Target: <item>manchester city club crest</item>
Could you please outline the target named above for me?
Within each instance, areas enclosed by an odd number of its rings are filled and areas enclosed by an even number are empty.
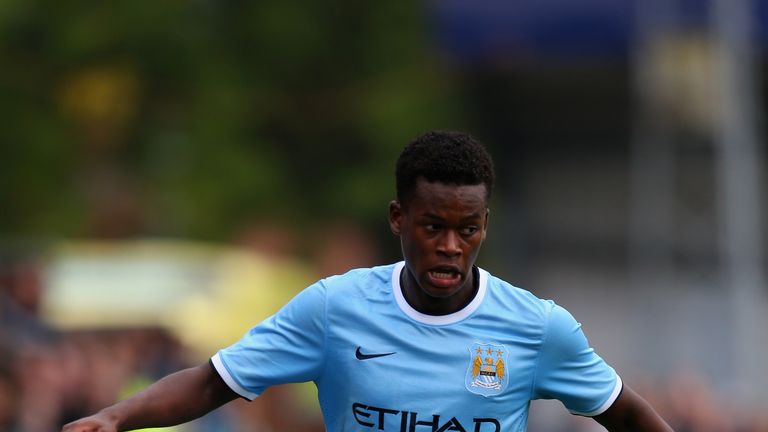
[[[508,351],[503,345],[475,342],[469,348],[470,360],[465,379],[465,386],[470,392],[482,395],[487,397],[500,394],[507,386],[509,379],[507,371],[508,357]]]

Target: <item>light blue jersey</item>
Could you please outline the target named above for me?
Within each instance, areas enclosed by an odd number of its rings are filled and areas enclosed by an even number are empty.
[[[566,310],[479,270],[479,289],[473,301],[457,313],[441,316],[424,315],[410,307],[404,298],[398,281],[404,263],[356,270],[319,281],[302,292],[277,313],[252,329],[238,342],[212,356],[212,363],[225,382],[241,396],[252,400],[271,385],[290,382],[315,381],[327,431],[468,432],[525,431],[529,405],[532,399],[559,399],[572,413],[590,416],[602,413],[616,400],[623,386],[617,374],[590,348],[580,326]]]

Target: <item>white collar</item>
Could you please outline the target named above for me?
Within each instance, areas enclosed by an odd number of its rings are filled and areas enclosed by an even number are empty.
[[[393,272],[391,277],[392,281],[392,290],[397,304],[402,311],[411,318],[418,322],[431,325],[446,325],[458,322],[468,317],[481,305],[487,290],[487,286],[488,274],[485,270],[478,268],[479,279],[478,284],[478,290],[471,302],[461,309],[450,314],[444,315],[433,315],[425,314],[416,310],[408,303],[404,297],[400,283],[400,274],[405,265],[405,261],[401,261],[394,266]]]

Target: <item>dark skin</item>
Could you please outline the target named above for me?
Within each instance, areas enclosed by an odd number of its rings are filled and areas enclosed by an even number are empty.
[[[404,296],[410,305],[421,312],[434,315],[450,314],[459,310],[471,300],[476,290],[471,269],[474,264],[487,232],[489,214],[485,185],[454,185],[439,183],[431,183],[420,177],[407,203],[392,201],[389,206],[389,221],[392,232],[400,237],[406,265],[401,276],[401,284]],[[673,431],[644,399],[625,384],[622,392],[612,406],[594,419],[610,431],[622,432],[626,431],[667,432]]]
[[[400,280],[405,298],[415,309],[428,314],[443,315],[458,311],[472,299],[476,291],[472,269],[487,231],[489,213],[485,185],[451,185],[428,182],[420,178],[406,206],[396,200],[389,204],[389,220],[392,231],[400,237],[406,265]],[[143,391],[96,414],[66,425],[62,432],[112,432],[157,426],[168,426],[193,420],[238,397],[221,379],[209,363],[168,375]],[[672,430],[655,412],[646,401],[625,385],[622,393],[609,409],[593,418],[610,431],[667,432]]]
[[[389,208],[389,221],[392,232],[400,236],[403,254],[406,264],[401,279],[404,297],[416,310],[433,315],[445,315],[459,310],[474,296],[475,286],[472,268],[486,234],[489,212],[486,203],[485,185],[473,185],[457,186],[433,183],[420,179],[416,185],[413,194],[406,207],[397,201],[391,202]]]
[[[649,403],[636,393],[625,383],[621,394],[613,404],[603,413],[593,418],[608,430],[616,432],[649,431],[659,431],[672,432],[673,430],[654,410]]]
[[[153,427],[174,425],[190,421],[203,415],[238,397],[221,379],[210,363],[206,363],[199,366],[183,370],[169,375],[154,383],[146,389],[125,400],[104,409],[93,415],[65,425],[61,432],[114,432]]]

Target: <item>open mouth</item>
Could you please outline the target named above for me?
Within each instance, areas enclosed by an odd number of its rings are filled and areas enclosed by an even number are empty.
[[[430,284],[437,287],[451,287],[455,285],[460,282],[461,278],[461,273],[456,270],[452,269],[435,269],[428,272],[428,276]]]

